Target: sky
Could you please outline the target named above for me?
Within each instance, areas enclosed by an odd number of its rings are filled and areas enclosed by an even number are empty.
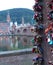
[[[32,9],[33,11],[34,0],[0,0],[0,11],[13,8],[25,8]]]

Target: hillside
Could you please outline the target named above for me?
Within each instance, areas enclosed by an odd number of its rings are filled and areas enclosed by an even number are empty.
[[[11,19],[13,22],[17,21],[19,25],[21,22],[21,18],[24,17],[25,21],[25,23],[30,22],[30,24],[34,13],[32,10],[24,8],[13,8],[15,9],[3,10],[5,11],[0,11],[0,22],[3,21],[1,22],[6,22],[7,12],[9,11]]]

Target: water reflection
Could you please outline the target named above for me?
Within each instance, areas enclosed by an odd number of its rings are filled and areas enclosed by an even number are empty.
[[[29,48],[33,46],[32,42],[31,41],[32,37],[22,36],[0,36],[0,51],[5,51],[12,50],[16,50],[20,49]]]

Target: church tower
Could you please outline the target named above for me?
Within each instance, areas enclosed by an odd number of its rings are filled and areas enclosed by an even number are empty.
[[[22,24],[24,27],[24,17],[22,17]]]
[[[7,17],[7,21],[9,24],[11,20],[9,11],[8,10]]]

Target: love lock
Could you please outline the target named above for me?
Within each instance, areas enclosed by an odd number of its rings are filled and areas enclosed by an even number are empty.
[[[35,20],[38,22],[43,21],[43,16],[42,12],[37,12],[39,13],[35,13],[34,17],[34,21]]]
[[[49,1],[51,2],[47,2],[48,7],[51,9],[53,9],[53,0]]]
[[[40,3],[36,3],[33,7],[34,11],[42,11],[43,7]]]
[[[49,20],[53,20],[53,11],[50,11],[47,16],[48,21]]]
[[[44,0],[35,0],[35,2],[42,2]]]

